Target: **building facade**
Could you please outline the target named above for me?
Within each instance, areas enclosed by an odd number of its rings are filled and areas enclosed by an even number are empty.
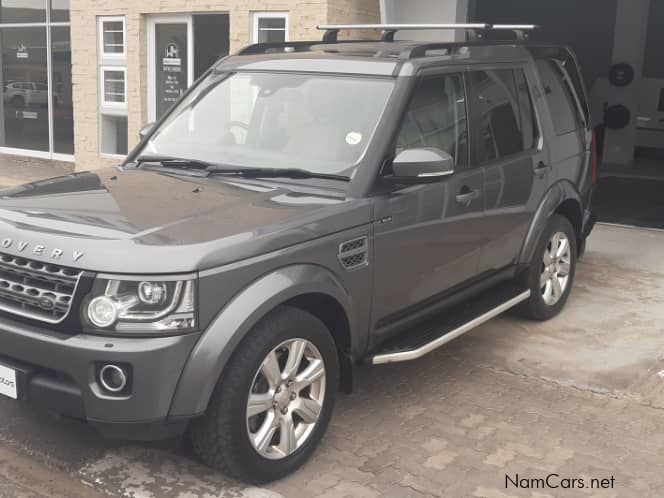
[[[379,0],[140,0],[0,0],[0,78],[4,95],[0,102],[0,153],[21,155],[76,162],[76,169],[94,169],[118,163],[137,142],[140,129],[147,123],[155,120],[217,59],[253,42],[314,39],[322,35],[314,29],[317,24],[345,22],[379,22]]]

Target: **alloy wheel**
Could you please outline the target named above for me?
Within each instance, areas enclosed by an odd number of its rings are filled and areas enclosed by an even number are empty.
[[[297,451],[310,437],[318,422],[322,410],[325,394],[326,370],[321,353],[311,342],[304,339],[290,339],[277,346],[266,356],[254,377],[248,397],[246,414],[248,435],[253,448],[263,457],[274,460],[283,459]]]
[[[566,234],[562,232],[556,232],[551,238],[545,249],[542,262],[542,268],[540,280],[540,286],[543,300],[547,305],[552,306],[558,303],[564,294],[569,282],[571,267],[572,251],[570,242]]]

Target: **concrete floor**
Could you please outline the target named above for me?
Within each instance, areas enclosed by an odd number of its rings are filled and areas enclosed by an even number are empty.
[[[80,490],[133,497],[378,497],[413,497],[426,496],[502,498],[510,496],[538,498],[564,496],[629,497],[659,497],[664,486],[664,336],[664,232],[598,226],[591,238],[587,255],[579,267],[575,288],[565,313],[548,323],[534,323],[507,316],[498,318],[419,361],[360,370],[354,395],[341,396],[328,435],[313,460],[295,475],[262,489],[246,488],[194,463],[186,444],[176,441],[152,445],[127,444],[103,440],[87,427],[33,411],[10,400],[0,400],[0,482],[0,496],[16,496],[27,488],[13,487],[2,465],[14,465],[17,474],[28,476],[42,463],[59,479],[50,492],[26,492],[22,496],[76,496]],[[505,479],[545,477],[552,473],[561,475],[550,482],[558,485],[563,478],[584,480],[585,489],[517,489]],[[607,489],[588,489],[593,478],[608,485],[613,477],[613,485]]]

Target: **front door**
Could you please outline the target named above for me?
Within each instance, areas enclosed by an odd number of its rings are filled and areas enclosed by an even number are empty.
[[[435,147],[455,157],[456,172],[438,183],[404,187],[376,199],[375,208],[374,256],[375,278],[373,313],[376,327],[381,327],[424,304],[439,297],[445,291],[477,275],[481,248],[485,241],[485,228],[482,197],[484,174],[481,168],[469,168],[466,100],[462,74],[448,74],[423,77],[417,85],[397,141],[397,151],[414,148]]]
[[[149,73],[148,77],[149,89],[149,121],[155,121],[162,117],[168,110],[181,96],[193,82],[193,25],[191,16],[162,16],[150,18],[148,24],[149,46]]]

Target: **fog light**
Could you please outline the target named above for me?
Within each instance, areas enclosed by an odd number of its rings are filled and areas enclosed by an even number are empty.
[[[115,393],[121,392],[127,386],[127,377],[123,369],[115,365],[106,365],[100,370],[99,377],[100,382],[103,388],[110,392]]]
[[[91,322],[96,326],[102,328],[108,327],[112,325],[116,322],[118,315],[118,311],[113,299],[107,296],[100,296],[91,301],[88,307],[88,316]]]
[[[150,305],[160,305],[165,302],[167,295],[167,288],[165,282],[140,282],[138,289],[139,297],[142,303]]]

